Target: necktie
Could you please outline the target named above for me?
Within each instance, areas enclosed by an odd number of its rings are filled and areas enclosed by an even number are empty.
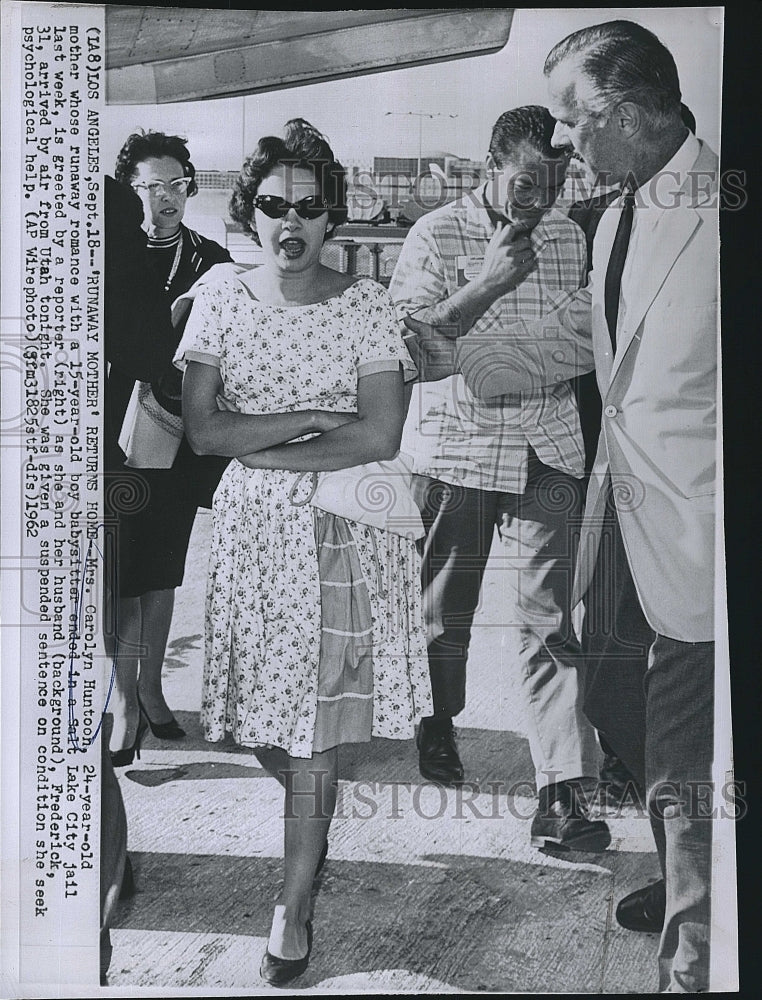
[[[605,314],[609,329],[613,350],[616,351],[616,334],[622,276],[632,229],[635,198],[634,192],[628,190],[625,194],[617,230],[611,252],[605,278],[604,295]]]

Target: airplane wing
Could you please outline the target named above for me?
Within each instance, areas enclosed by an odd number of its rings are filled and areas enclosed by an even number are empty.
[[[106,55],[107,101],[112,104],[159,103],[236,96],[494,52],[504,47],[509,37],[514,9],[402,9],[315,11],[238,10],[106,5]]]

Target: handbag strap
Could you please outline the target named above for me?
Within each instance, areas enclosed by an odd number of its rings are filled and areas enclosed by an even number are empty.
[[[299,507],[309,504],[316,492],[318,483],[318,473],[313,471],[303,471],[297,477],[289,490],[288,499],[292,506]],[[305,500],[297,500],[293,498],[296,490],[305,476],[312,476],[311,490]]]

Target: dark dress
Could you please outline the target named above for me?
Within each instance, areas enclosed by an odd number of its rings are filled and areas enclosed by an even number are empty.
[[[106,356],[109,366],[106,392],[105,489],[104,508],[108,524],[118,529],[113,536],[117,569],[115,581],[116,597],[137,597],[154,590],[173,589],[182,584],[185,558],[197,508],[211,505],[212,494],[229,459],[194,455],[184,435],[171,470],[127,468],[117,441],[135,380],[151,382],[156,397],[168,411],[180,414],[181,377],[171,363],[185,324],[172,328],[169,305],[213,265],[233,260],[226,249],[182,225],[183,244],[178,267],[168,289],[164,288],[173,265],[176,248],[149,249],[140,225],[143,210],[137,198],[139,236],[134,230],[134,209],[115,184],[107,186],[107,246],[112,241],[112,253],[107,252],[106,302]],[[117,202],[131,220],[114,218]],[[122,242],[114,248],[111,233]]]

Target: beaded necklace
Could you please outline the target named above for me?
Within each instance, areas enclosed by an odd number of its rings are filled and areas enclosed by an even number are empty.
[[[178,232],[172,236],[164,238],[149,236],[147,245],[149,249],[169,249],[173,246],[176,246],[174,258],[163,290],[167,293],[178,270],[182,252],[183,244],[183,237],[182,230],[178,230]]]

